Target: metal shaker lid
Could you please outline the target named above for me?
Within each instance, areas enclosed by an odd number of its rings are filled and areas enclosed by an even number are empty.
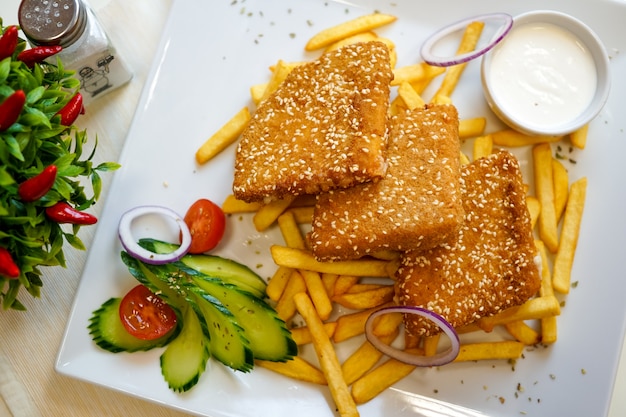
[[[73,43],[81,36],[85,29],[87,21],[86,9],[80,0],[22,0],[18,12],[18,18],[21,29],[29,40],[36,45],[60,45],[66,48]]]

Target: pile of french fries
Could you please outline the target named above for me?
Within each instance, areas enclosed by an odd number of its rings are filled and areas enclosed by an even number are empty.
[[[225,213],[253,213],[252,221],[258,232],[278,226],[285,242],[271,247],[271,255],[278,268],[267,286],[267,295],[275,304],[276,312],[288,323],[295,323],[294,317],[301,317],[306,325],[292,328],[293,339],[300,345],[312,344],[318,357],[317,365],[300,357],[285,363],[259,361],[258,365],[298,380],[328,386],[341,416],[358,416],[357,405],[368,401],[413,371],[415,367],[392,359],[387,359],[366,340],[341,363],[336,353],[337,345],[364,333],[365,322],[372,312],[384,306],[392,305],[394,297],[394,273],[397,267],[398,253],[381,252],[371,257],[353,261],[318,262],[308,248],[305,233],[311,222],[315,198],[311,196],[292,197],[267,204],[245,203],[230,196],[222,203]],[[567,137],[532,137],[507,129],[486,134],[486,117],[460,120],[459,132],[460,140],[473,142],[472,155],[460,154],[463,164],[487,155],[499,148],[531,147],[533,177],[535,194],[527,196],[528,208],[537,237],[536,246],[542,261],[542,284],[539,294],[525,303],[456,330],[461,335],[462,347],[456,361],[470,361],[520,358],[525,347],[539,343],[550,344],[557,341],[557,319],[562,307],[556,294],[566,295],[571,287],[570,279],[584,206],[587,181],[584,177],[570,183],[567,169],[553,154],[551,143],[569,141],[572,147],[584,149],[588,127],[573,133]],[[423,106],[427,103],[422,96],[427,87],[437,80],[441,83],[430,101],[438,103],[453,103],[452,96],[466,64],[443,68],[419,62],[397,68],[397,52],[393,41],[376,35],[375,30],[396,20],[395,16],[376,13],[362,16],[320,32],[311,38],[304,48],[308,51],[330,51],[350,43],[377,40],[388,44],[394,73],[393,87],[396,94],[390,105],[390,114]],[[429,355],[438,352],[439,337],[418,339],[401,332],[403,318],[399,313],[379,316],[374,326],[375,334],[388,344],[398,337],[404,337],[404,349],[420,355]],[[236,141],[250,119],[250,110],[246,106],[198,149],[196,159],[201,165]],[[292,69],[302,63],[279,60],[271,69],[269,82],[250,87],[252,101],[257,105],[275,91]],[[462,54],[474,50],[485,25],[481,22],[472,22],[464,31],[457,53]],[[505,328],[503,340],[473,343],[463,343],[463,333],[491,332],[497,327]]]

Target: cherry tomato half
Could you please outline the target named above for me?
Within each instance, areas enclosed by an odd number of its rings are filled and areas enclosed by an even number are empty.
[[[143,285],[138,285],[128,292],[122,300],[119,309],[120,318],[123,325],[130,334],[142,340],[153,340],[164,336],[176,327],[177,317],[173,309],[147,288]]]
[[[191,205],[186,214],[184,220],[190,231],[192,238],[192,242],[189,251],[192,254],[200,254],[211,250],[216,247],[223,237],[225,229],[225,215],[221,208],[208,199],[200,199]]]

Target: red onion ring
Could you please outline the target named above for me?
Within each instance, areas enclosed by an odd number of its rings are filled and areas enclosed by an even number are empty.
[[[160,206],[138,206],[127,211],[121,216],[118,228],[118,235],[123,248],[133,257],[141,261],[149,264],[158,265],[176,261],[182,258],[188,251],[192,240],[190,231],[183,218],[171,209]],[[177,224],[180,229],[182,240],[181,244],[175,251],[164,254],[159,254],[149,251],[138,244],[133,237],[131,226],[134,219],[149,214],[157,214],[172,218]]]
[[[489,51],[503,39],[509,32],[513,24],[513,17],[506,13],[492,13],[490,14],[484,14],[464,19],[443,28],[432,35],[426,40],[422,46],[420,53],[425,63],[434,66],[445,67],[465,63],[481,56]],[[504,24],[497,31],[487,45],[482,49],[451,57],[442,57],[435,55],[431,52],[435,44],[440,40],[454,32],[463,28],[473,21],[486,21],[488,20],[503,20]]]
[[[420,307],[412,306],[393,306],[380,309],[371,314],[366,321],[365,330],[366,337],[371,344],[380,351],[390,357],[408,364],[423,367],[440,366],[451,362],[458,356],[460,349],[460,341],[457,333],[453,327],[441,316],[429,310]],[[449,349],[431,356],[422,356],[413,354],[393,347],[382,342],[374,333],[373,329],[374,319],[378,316],[390,313],[417,314],[435,323],[448,336],[451,341],[451,345]]]

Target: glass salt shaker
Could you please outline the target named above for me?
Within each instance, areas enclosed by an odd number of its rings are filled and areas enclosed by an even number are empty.
[[[60,53],[48,59],[49,63],[56,64],[58,56],[66,69],[75,71],[75,75],[80,81],[80,89],[85,105],[89,104],[92,100],[101,96],[128,82],[132,77],[132,73],[121,57],[117,53],[108,36],[92,11],[82,0],[22,0],[18,12],[19,25],[32,45],[37,46],[61,45],[63,49]]]

